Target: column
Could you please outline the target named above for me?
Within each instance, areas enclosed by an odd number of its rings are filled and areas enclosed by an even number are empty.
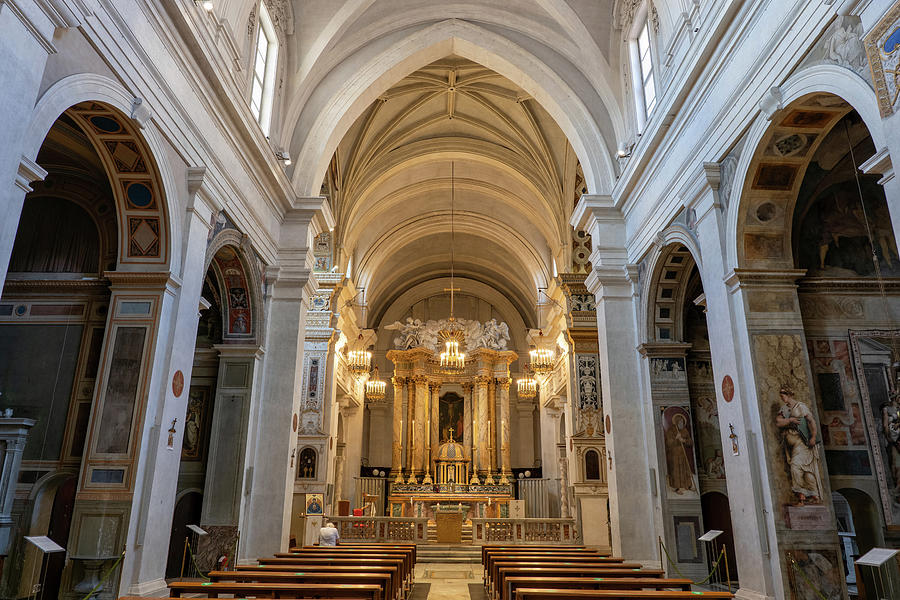
[[[613,547],[614,554],[647,564],[659,563],[655,531],[651,524],[655,522],[649,478],[650,465],[644,439],[655,434],[644,421],[644,412],[638,367],[637,336],[635,275],[626,260],[624,218],[611,197],[584,195],[577,205],[570,222],[578,230],[588,231],[595,243],[591,258],[593,269],[586,282],[587,288],[596,298],[601,378],[601,398],[604,417],[610,421],[611,431],[605,436],[610,465],[608,486]]]
[[[407,405],[406,439],[405,446],[405,462],[407,470],[409,474],[409,483],[414,482],[413,450],[415,435],[414,431],[415,419],[415,396],[414,379],[410,377],[405,379],[405,397]]]
[[[270,555],[287,550],[295,473],[290,465],[290,455],[296,448],[297,436],[293,426],[294,418],[299,418],[302,390],[303,354],[308,302],[317,288],[313,274],[312,240],[318,233],[333,226],[333,218],[326,198],[295,199],[295,206],[285,213],[278,236],[277,264],[266,270],[269,290],[264,385],[260,401],[255,408],[257,430],[252,454],[251,481],[249,488],[248,518],[241,535],[240,558],[246,559]]]
[[[489,418],[488,401],[488,383],[491,379],[487,376],[480,375],[475,378],[474,400],[475,412],[473,422],[477,436],[476,440],[477,470],[480,478],[488,476],[490,467],[488,422]]]
[[[345,443],[337,443],[336,448],[334,467],[335,472],[334,477],[333,507],[332,509],[333,513],[337,514],[337,505],[338,501],[343,499],[344,489],[344,468],[346,445]]]
[[[402,453],[401,449],[403,434],[402,424],[403,420],[402,401],[403,387],[404,379],[396,376],[392,377],[393,391],[393,406],[392,433],[393,437],[392,448],[392,464],[391,468],[395,483],[403,483],[401,461]]]
[[[462,384],[464,395],[464,418],[465,428],[462,441],[465,451],[466,458],[470,461],[470,469],[474,468],[473,455],[473,407],[472,403],[473,383],[467,382]]]
[[[342,406],[340,410],[343,418],[345,447],[342,453],[343,498],[335,498],[351,500],[351,508],[362,506],[361,498],[356,498],[356,478],[360,476],[362,460],[362,446],[364,419],[364,398],[348,398],[349,402],[347,406]]]
[[[427,413],[429,396],[428,391],[428,379],[423,375],[418,375],[414,378],[415,386],[415,424],[413,454],[413,464],[416,476],[423,476],[425,468],[426,452],[425,446],[426,440]]]
[[[497,430],[498,430],[497,411],[497,396],[496,392],[497,388],[496,380],[492,377],[488,383],[488,396],[489,418],[488,422],[489,426],[488,430],[490,449],[490,462],[489,466],[492,478],[497,469],[497,457],[499,452]]]
[[[502,378],[497,380],[497,384],[500,418],[501,472],[500,479],[500,484],[507,484],[511,475],[510,432],[510,400],[509,396],[510,378]]]
[[[260,346],[224,344],[216,346],[219,356],[219,372],[216,386],[204,487],[201,525],[239,525],[243,495],[243,487],[248,433],[254,381],[263,355]],[[227,376],[233,372],[244,373],[243,377]]]
[[[3,133],[4,142],[0,147],[0,249],[0,294],[5,278],[25,196],[30,190],[29,183],[46,177],[46,172],[34,162],[38,148],[31,148],[35,141],[27,136],[48,56],[57,52],[53,45],[53,38],[57,27],[77,26],[77,19],[62,3],[54,2],[53,10],[40,5],[47,3],[34,0],[19,0],[14,3],[6,2],[0,3],[0,63],[0,80],[4,83],[0,97],[0,129]]]
[[[430,385],[430,390],[431,394],[430,403],[430,460],[432,461],[436,458],[441,443],[439,427],[439,399],[441,387],[441,383],[435,382]],[[434,473],[434,464],[432,463],[431,471]]]

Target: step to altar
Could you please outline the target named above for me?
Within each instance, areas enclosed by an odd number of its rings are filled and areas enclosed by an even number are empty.
[[[417,563],[425,563],[464,564],[481,564],[481,547],[468,545],[427,544],[429,545],[419,545],[416,551]]]

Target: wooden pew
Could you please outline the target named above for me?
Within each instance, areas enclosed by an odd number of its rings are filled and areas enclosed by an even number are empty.
[[[258,560],[259,564],[271,565],[282,564],[280,565],[299,564],[312,560],[322,560],[329,561],[333,564],[366,564],[370,561],[381,560],[396,561],[400,566],[402,577],[412,583],[414,575],[414,570],[409,555],[399,554],[385,554],[379,553],[373,554],[363,553],[349,554],[345,552],[332,552],[324,550],[298,553],[279,553],[273,558],[262,558]],[[348,559],[352,562],[343,562]]]
[[[364,572],[389,574],[391,578],[391,592],[386,598],[402,596],[406,589],[401,572],[401,563],[397,561],[391,565],[363,563],[347,559],[345,564],[334,564],[334,559],[309,559],[311,560],[287,565],[237,565],[234,572],[247,573],[281,573],[306,570],[312,570],[326,572]]]
[[[331,583],[352,584],[374,584],[382,586],[382,597],[386,600],[399,600],[399,585],[395,588],[390,573],[380,573],[357,569],[350,571],[326,567],[310,567],[309,570],[272,572],[273,571],[212,571],[207,575],[211,581],[215,582],[270,583],[314,583],[327,584]]]
[[[733,595],[727,592],[708,592],[648,590],[556,590],[533,588],[518,588],[515,600],[569,600],[573,599],[586,600],[701,600],[705,598],[712,599],[732,599]]]
[[[317,556],[309,556],[262,558],[258,559],[258,566],[275,567],[279,570],[283,570],[299,565],[326,565],[330,564],[337,565],[354,565],[364,568],[370,566],[388,566],[397,567],[402,580],[408,580],[411,576],[403,557],[376,558],[369,556],[354,557],[350,556],[337,556],[319,555]],[[237,570],[256,568],[256,565],[237,565]]]
[[[222,594],[228,594],[243,598],[253,597],[258,598],[351,598],[355,600],[383,600],[381,586],[374,584],[304,583],[262,583],[212,582],[173,582],[169,584],[170,598],[180,598],[184,594],[201,594],[214,598]]]
[[[406,549],[373,548],[369,549],[357,548],[346,546],[336,546],[334,547],[322,547],[306,548],[288,553],[276,553],[275,558],[288,558],[300,556],[313,556],[317,555],[338,556],[402,557],[406,564],[406,568],[410,571],[414,571],[414,555],[410,550]]]
[[[553,553],[544,552],[539,554],[525,553],[492,553],[488,555],[484,563],[485,581],[488,581],[494,572],[494,565],[500,562],[546,563],[561,565],[574,565],[584,563],[624,564],[624,559],[617,557],[611,557],[588,553],[572,554],[567,552]]]
[[[546,564],[538,566],[512,565],[503,565],[498,568],[491,583],[490,597],[500,599],[500,593],[506,586],[505,581],[506,577],[513,576],[570,577],[639,578],[663,577],[664,572],[660,569],[624,568],[614,568],[609,565],[599,565],[595,566],[583,565],[576,567],[565,566],[559,567]]]
[[[643,566],[639,563],[607,562],[602,560],[584,561],[557,560],[551,557],[533,557],[529,559],[514,559],[492,560],[490,569],[487,573],[488,590],[496,590],[495,584],[501,567],[539,567],[573,569],[583,567],[593,569],[613,569],[637,571]]]
[[[348,547],[368,549],[376,549],[380,548],[389,549],[404,549],[412,551],[414,563],[416,556],[417,545],[413,543],[383,543],[371,542],[350,541],[346,542],[341,542],[338,547]],[[315,546],[305,546],[301,548],[291,548],[290,551],[313,548],[320,548],[321,546],[313,545]]]
[[[605,590],[677,589],[683,591],[691,591],[692,582],[688,579],[667,579],[654,577],[646,578],[637,577],[633,578],[585,577],[545,577],[523,576],[508,576],[505,580],[505,586],[501,596],[508,600],[514,600],[516,596],[515,591],[520,588],[534,588],[559,590],[563,589],[570,590],[580,589],[589,590]]]
[[[493,550],[497,550],[515,552],[521,550],[533,550],[537,551],[542,550],[546,551],[563,550],[571,550],[586,549],[586,547],[582,545],[563,546],[557,545],[484,545],[482,548],[482,563],[484,560],[487,553]]]

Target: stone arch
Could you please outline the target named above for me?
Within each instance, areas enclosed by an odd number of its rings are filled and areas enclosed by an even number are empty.
[[[293,173],[293,186],[302,197],[317,195],[335,149],[346,132],[367,106],[394,83],[415,70],[450,54],[455,54],[476,62],[505,76],[530,93],[558,123],[580,158],[590,193],[603,193],[612,188],[616,172],[609,145],[603,138],[600,128],[581,99],[551,68],[523,48],[489,30],[455,19],[448,19],[413,33],[363,64],[322,104],[325,108],[307,123],[302,120],[302,109],[294,112],[291,121],[296,123],[291,144],[297,154],[297,165]]]
[[[777,210],[770,222],[792,214],[794,201],[810,160],[826,135],[843,116],[855,109],[871,135],[877,151],[885,147],[885,136],[875,94],[863,78],[848,69],[833,65],[816,65],[797,72],[783,85],[770,91],[761,104],[762,112],[748,132],[744,151],[737,163],[735,180],[730,189],[740,190],[740,196],[727,213],[727,229],[735,234],[726,236],[727,265],[732,268],[752,267],[755,261],[747,257],[747,244],[751,247],[751,256],[766,252],[787,268],[792,268],[789,244],[790,235],[783,236],[786,240],[779,248],[777,241],[764,238],[744,238],[756,228],[758,236],[766,226],[752,213],[759,210],[765,202],[763,198],[773,195],[794,198]],[[799,127],[797,120],[803,113],[832,112],[832,119],[818,123],[818,127]],[[790,152],[781,154],[777,146],[790,147],[792,134],[816,136]],[[762,214],[766,216],[767,206]]]
[[[102,162],[115,198],[119,224],[118,264],[166,267],[179,261],[173,254],[177,245],[173,243],[178,237],[178,223],[170,220],[171,205],[177,197],[175,181],[165,157],[165,151],[155,129],[148,126],[152,114],[141,99],[130,94],[118,83],[106,77],[88,73],[68,76],[55,83],[37,101],[26,136],[25,155],[34,160],[54,122],[64,113],[74,120],[89,139]]]
[[[236,230],[226,229],[215,236],[208,245],[205,262],[206,270],[213,269],[220,289],[223,321],[222,326],[223,335],[226,340],[248,342],[259,341],[263,330],[262,321],[261,277],[255,264],[249,257],[245,242],[246,238]]]
[[[660,343],[682,341],[684,336],[684,308],[695,299],[686,297],[687,285],[695,266],[699,269],[696,259],[696,245],[692,237],[681,235],[674,235],[672,230],[667,234],[662,235],[653,256],[649,262],[651,266],[643,291],[644,303],[642,336],[645,342]]]

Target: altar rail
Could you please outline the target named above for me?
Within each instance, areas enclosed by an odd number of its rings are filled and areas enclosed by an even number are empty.
[[[491,519],[473,518],[473,544],[478,545],[486,545],[499,543],[522,544],[538,544],[557,543],[563,545],[573,545],[578,543],[579,537],[574,519],[544,519],[540,518],[510,519]]]
[[[341,542],[363,540],[377,542],[402,541],[421,543],[427,542],[427,518],[405,517],[358,517],[347,516],[343,517],[329,517],[339,531]]]

